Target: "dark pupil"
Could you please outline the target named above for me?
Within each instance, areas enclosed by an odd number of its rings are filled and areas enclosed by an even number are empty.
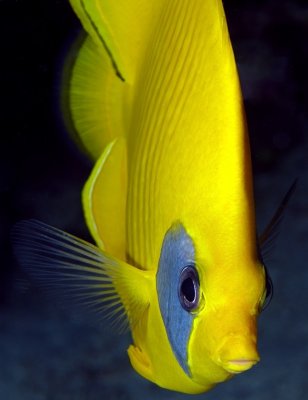
[[[181,289],[183,296],[186,298],[188,302],[193,302],[195,298],[195,287],[192,279],[191,278],[187,278],[182,282]]]
[[[199,300],[199,283],[197,271],[194,266],[188,266],[184,267],[182,271],[180,276],[180,280],[178,288],[178,294],[180,303],[184,310],[191,312],[195,310],[198,306]]]

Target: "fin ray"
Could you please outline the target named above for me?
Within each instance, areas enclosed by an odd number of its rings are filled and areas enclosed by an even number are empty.
[[[113,320],[113,325],[120,326],[122,331],[137,321],[148,304],[148,297],[142,281],[144,280],[143,272],[108,255],[91,244],[62,231],[35,220],[18,222],[13,229],[12,236],[14,251],[23,268],[33,279],[36,284],[50,294],[72,303],[92,312],[100,318],[104,317]],[[142,284],[136,285],[136,280]]]
[[[282,200],[270,221],[259,238],[259,241],[261,250],[261,254],[266,256],[273,244],[279,233],[279,226],[283,218],[286,208],[296,189],[297,183],[297,179],[295,179],[285,195]]]

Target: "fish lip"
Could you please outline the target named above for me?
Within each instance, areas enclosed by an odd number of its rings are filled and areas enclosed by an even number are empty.
[[[228,372],[234,374],[238,374],[246,371],[253,367],[257,362],[258,364],[259,359],[245,359],[239,358],[241,359],[237,359],[229,360],[221,362],[221,366]]]

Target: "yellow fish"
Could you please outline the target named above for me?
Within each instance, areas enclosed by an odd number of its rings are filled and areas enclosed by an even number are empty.
[[[76,58],[71,77],[69,98],[72,120],[83,144],[96,162],[92,173],[83,191],[83,202],[87,224],[98,246],[93,246],[56,229],[35,221],[22,222],[15,229],[15,245],[22,262],[43,284],[61,286],[95,311],[127,318],[132,336],[128,354],[132,365],[139,374],[162,387],[186,393],[202,393],[238,373],[247,370],[259,361],[256,321],[269,290],[267,274],[259,253],[257,244],[249,144],[239,80],[221,0],[70,0],[87,34]]]

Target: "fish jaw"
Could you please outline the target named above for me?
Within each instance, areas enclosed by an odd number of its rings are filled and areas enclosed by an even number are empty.
[[[223,345],[214,358],[215,362],[228,372],[235,374],[247,371],[259,362],[260,358],[256,348],[256,342],[255,338],[236,336],[231,335],[225,339]]]
[[[226,363],[223,367],[225,370],[233,374],[237,374],[248,370],[258,362],[259,360],[242,359],[238,359],[236,360],[231,360]]]
[[[128,354],[132,367],[143,377],[163,388],[189,394],[197,394],[205,392],[212,388],[216,384],[209,380],[200,384],[192,379],[192,377],[183,370],[176,357],[169,340],[162,317],[156,292],[156,284],[155,275],[153,274],[151,279],[148,280],[150,290],[148,291],[149,305],[139,320],[131,326],[133,344],[128,347]]]
[[[247,371],[260,361],[260,357],[257,348],[257,340],[256,315],[252,315],[248,310],[240,310],[234,306],[234,311],[224,308],[220,310],[214,310],[201,312],[195,322],[193,334],[191,336],[189,346],[189,358],[188,362],[193,380],[200,384],[211,380],[216,383],[222,382],[237,374]]]

